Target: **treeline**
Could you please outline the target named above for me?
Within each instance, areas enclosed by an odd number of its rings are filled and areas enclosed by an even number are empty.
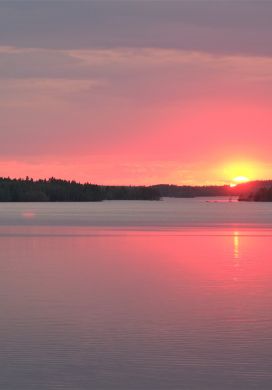
[[[236,191],[228,185],[216,186],[215,185],[211,186],[183,186],[163,184],[159,184],[152,187],[159,192],[162,197],[186,198],[202,197],[209,196],[225,196],[236,195]]]
[[[252,182],[247,185],[240,186],[240,191],[239,201],[245,201],[266,202],[272,202],[272,181],[255,181],[257,182]]]
[[[161,197],[188,198],[200,197],[213,196],[226,196],[230,197],[237,196],[239,200],[256,201],[271,201],[272,180],[261,180],[257,181],[253,181],[239,184],[233,187],[227,185],[217,186],[219,185],[207,186],[182,186],[163,184],[152,186],[160,193]]]
[[[160,200],[160,194],[155,188],[142,186],[102,186],[88,183],[82,184],[74,181],[70,181],[53,178],[46,180],[34,180],[28,177],[25,179],[20,179],[0,178],[0,202],[91,202],[107,200]]]
[[[272,195],[272,181],[258,181],[240,184],[235,187],[230,187],[229,185],[215,186],[185,186],[169,185],[165,184],[149,186],[106,186],[87,183],[83,184],[72,181],[57,179],[53,177],[49,179],[39,180],[34,180],[28,177],[25,179],[0,178],[0,202],[91,202],[107,200],[158,200],[162,197],[189,198],[211,196],[238,196],[239,200],[250,201],[271,201]]]
[[[272,187],[270,188],[262,188],[258,189],[255,193],[253,192],[251,192],[245,196],[244,195],[240,196],[239,201],[245,201],[264,202],[272,202]]]

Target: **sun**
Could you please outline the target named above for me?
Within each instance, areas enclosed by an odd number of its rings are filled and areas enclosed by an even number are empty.
[[[237,176],[232,179],[232,184],[231,182],[230,187],[235,187],[239,184],[246,183],[250,181],[250,179],[248,177],[244,176]]]
[[[239,184],[246,183],[252,180],[256,180],[254,179],[259,176],[259,164],[255,162],[251,161],[245,161],[247,160],[243,161],[233,161],[232,163],[226,164],[223,168],[223,173],[225,177],[225,179],[229,184],[232,188],[233,187]]]
[[[248,177],[244,176],[237,176],[232,179],[232,183],[230,183],[230,187],[235,187],[239,184],[244,183],[246,183],[250,181]]]
[[[233,178],[233,182],[238,183],[236,184],[241,183],[245,183],[249,181],[249,178],[245,176],[238,176]]]

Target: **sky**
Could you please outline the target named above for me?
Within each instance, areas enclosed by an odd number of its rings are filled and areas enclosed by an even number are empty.
[[[86,1],[39,1],[0,1],[0,176],[45,178],[51,176],[101,184],[219,184],[230,183],[235,176],[245,176],[251,179],[271,179],[272,113],[272,1],[223,0],[151,1],[130,0]]]

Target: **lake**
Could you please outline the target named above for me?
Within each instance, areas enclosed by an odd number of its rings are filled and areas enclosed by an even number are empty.
[[[1,312],[0,335],[1,344],[0,361],[0,389],[7,390],[251,390],[270,390],[272,381],[272,244],[272,205],[268,203],[245,203],[216,198],[197,198],[193,199],[166,199],[157,202],[139,201],[111,201],[99,203],[0,203],[0,292]]]

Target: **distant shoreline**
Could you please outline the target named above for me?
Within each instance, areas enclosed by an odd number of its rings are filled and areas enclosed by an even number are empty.
[[[13,179],[9,178],[0,178],[0,202],[97,202],[105,200],[142,200],[157,201],[164,197],[181,198],[209,197],[213,196],[238,197],[240,201],[272,201],[272,181],[257,181],[240,184],[235,187],[228,185],[217,185],[197,186],[160,184],[147,186],[112,186],[100,185],[89,183],[79,183],[73,180],[71,181],[54,178],[34,180],[28,177],[24,179]]]
[[[27,177],[26,179],[20,179],[0,178],[0,202],[97,202],[105,200],[159,200],[161,197],[159,193],[155,188],[142,186],[104,186],[88,183],[83,184],[73,181],[69,181],[55,178],[35,180]]]
[[[82,183],[54,178],[37,180],[27,177],[23,179],[0,178],[0,202],[97,202],[107,200],[142,200],[157,201],[164,197],[181,198],[192,198],[206,196],[230,196],[230,188],[228,185],[218,186],[181,186],[164,184],[147,186],[114,186],[100,185],[89,183]]]

